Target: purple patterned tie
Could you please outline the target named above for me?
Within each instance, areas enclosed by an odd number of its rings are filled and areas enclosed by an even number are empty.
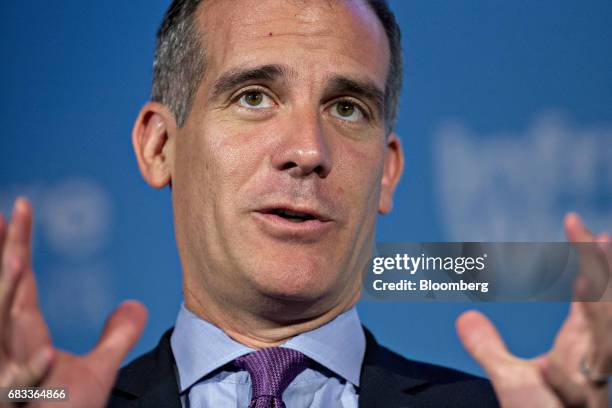
[[[248,371],[251,377],[252,387],[252,398],[248,408],[285,408],[285,404],[282,400],[282,394],[295,377],[308,367],[308,358],[298,351],[286,348],[276,347],[272,347],[259,350],[240,357],[234,360],[236,365],[240,368]]]

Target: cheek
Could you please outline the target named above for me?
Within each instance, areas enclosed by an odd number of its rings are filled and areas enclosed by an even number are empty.
[[[214,166],[221,171],[225,182],[243,184],[256,173],[258,168],[265,162],[268,157],[274,141],[273,135],[277,134],[275,128],[270,124],[243,123],[234,119],[220,119],[209,139],[210,148],[216,158]]]
[[[383,151],[377,144],[369,143],[362,144],[346,144],[339,149],[341,155],[337,162],[338,177],[342,178],[340,183],[336,183],[336,189],[339,197],[351,196],[351,200],[348,204],[356,209],[358,208],[362,211],[368,211],[372,203],[377,203],[377,198],[380,192],[380,182],[383,171]],[[363,203],[358,207],[356,203]]]
[[[201,197],[203,193],[207,196],[213,195],[217,200],[223,197],[225,190],[232,190],[245,182],[245,178],[252,174],[257,163],[256,158],[262,156],[261,143],[255,143],[254,132],[243,129],[237,129],[229,124],[222,126],[218,124],[185,135],[185,141],[179,144],[177,170],[178,175],[184,182],[189,184]]]

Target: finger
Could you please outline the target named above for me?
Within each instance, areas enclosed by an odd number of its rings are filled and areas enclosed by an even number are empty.
[[[597,376],[612,374],[612,302],[610,302],[610,278],[608,269],[607,283],[602,284],[608,287],[607,293],[602,296],[599,301],[579,303],[583,312],[585,323],[585,330],[588,330],[590,340],[587,349],[580,358],[585,359],[592,372]],[[598,243],[604,243],[610,238],[604,237],[597,240]],[[592,286],[594,281],[590,281],[587,285]]]
[[[576,357],[573,352],[568,355],[567,350],[579,350],[584,353],[587,348],[590,341],[590,327],[589,322],[585,313],[585,307],[586,303],[582,302],[571,302],[568,315],[556,336],[553,347],[549,354],[561,354],[562,357],[572,360],[577,365],[579,359],[582,355]]]
[[[107,376],[114,375],[118,369],[123,359],[128,352],[135,344],[141,335],[145,325],[147,317],[147,310],[142,304],[136,301],[125,301],[116,309],[108,319],[106,323],[99,341],[89,357],[95,360],[102,373],[105,371]]]
[[[11,309],[23,267],[20,259],[16,257],[6,260],[6,267],[2,268],[2,272],[0,276],[0,334],[4,334],[7,333],[8,323]],[[2,339],[3,344],[6,339]]]
[[[6,223],[4,216],[1,212],[0,214],[0,271],[1,273],[2,259],[3,252],[4,246],[4,242],[5,242],[7,226]]]
[[[565,227],[568,238],[578,254],[580,265],[574,292],[574,299],[582,301],[593,301],[604,300],[608,292],[608,288],[611,282],[610,269],[610,259],[608,238],[608,234],[601,234],[594,236],[584,225],[577,214],[571,213],[565,217]]]
[[[49,372],[53,362],[55,353],[51,347],[46,346],[33,355],[26,363],[15,367],[15,369],[9,374],[9,378],[3,378],[0,382],[6,387],[16,388],[36,386],[41,383],[48,372]]]
[[[591,231],[585,226],[580,216],[572,211],[565,216],[564,223],[566,235],[570,242],[591,242],[593,239],[593,235]]]
[[[33,216],[31,206],[27,199],[19,197],[15,201],[13,213],[6,237],[3,253],[4,261],[10,256],[18,257],[21,261],[23,266],[23,272],[17,290],[15,300],[13,303],[14,310],[19,310],[27,307],[33,310],[37,310],[38,306],[36,285],[31,266],[31,244]]]
[[[588,330],[588,321],[586,318],[585,306],[589,303],[585,302],[571,302],[570,305],[568,316],[564,325],[566,324],[577,334],[585,330]]]
[[[555,392],[559,398],[563,401],[563,405],[571,407],[585,406],[587,397],[585,392],[586,388],[586,384],[578,384],[570,378],[570,377],[565,371],[563,367],[550,358],[537,359],[537,364],[544,378],[548,384]]]
[[[508,362],[512,361],[514,358],[508,351],[504,342],[496,329],[490,320],[481,313],[473,310],[464,313],[457,319],[456,324],[457,332],[465,348],[487,373],[492,380],[498,377]]]
[[[612,316],[610,316],[610,301],[612,301],[612,239],[608,233],[602,233],[593,238],[593,243],[579,244],[575,244],[580,258],[580,270],[575,283],[575,299],[585,300],[585,309],[588,316],[592,317],[595,311],[599,310],[603,310],[609,321],[612,320]]]
[[[603,233],[598,235],[596,241],[603,252],[606,260],[607,265],[607,269],[605,274],[607,278],[608,282],[607,289],[607,293],[604,295],[603,300],[612,301],[612,236],[607,233]]]
[[[598,376],[605,375],[612,375],[612,304],[609,302],[600,302],[591,304],[585,308],[587,311],[592,341],[588,350],[585,356],[587,362],[592,372]]]
[[[26,261],[28,266],[31,252],[30,248],[30,244],[32,221],[32,210],[28,201],[24,198],[19,197],[15,201],[13,212],[6,236],[6,240],[3,251],[3,258],[9,255],[17,256]]]

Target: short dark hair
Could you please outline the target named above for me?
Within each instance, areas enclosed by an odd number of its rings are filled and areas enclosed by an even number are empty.
[[[183,126],[189,114],[197,89],[205,70],[206,51],[195,23],[196,12],[202,0],[173,0],[165,14],[161,25],[157,33],[157,39],[153,69],[153,79],[151,100],[167,105],[174,115],[178,126]],[[380,20],[385,30],[390,47],[390,64],[385,87],[385,125],[386,133],[391,132],[395,126],[402,84],[403,64],[400,40],[401,34],[394,15],[390,9],[386,0],[365,0]]]

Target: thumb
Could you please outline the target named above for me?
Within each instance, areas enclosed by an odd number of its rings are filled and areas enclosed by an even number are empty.
[[[481,313],[474,310],[470,310],[460,315],[456,322],[456,327],[458,335],[464,347],[486,372],[489,377],[493,380],[497,378],[508,362],[511,362],[514,358],[508,351],[504,342],[496,329],[490,320]]]
[[[105,371],[108,375],[115,374],[124,358],[128,352],[135,344],[142,334],[147,318],[147,311],[142,303],[131,300],[126,301],[119,305],[106,321],[102,334],[97,344],[90,354],[89,357],[96,361],[101,371]]]

